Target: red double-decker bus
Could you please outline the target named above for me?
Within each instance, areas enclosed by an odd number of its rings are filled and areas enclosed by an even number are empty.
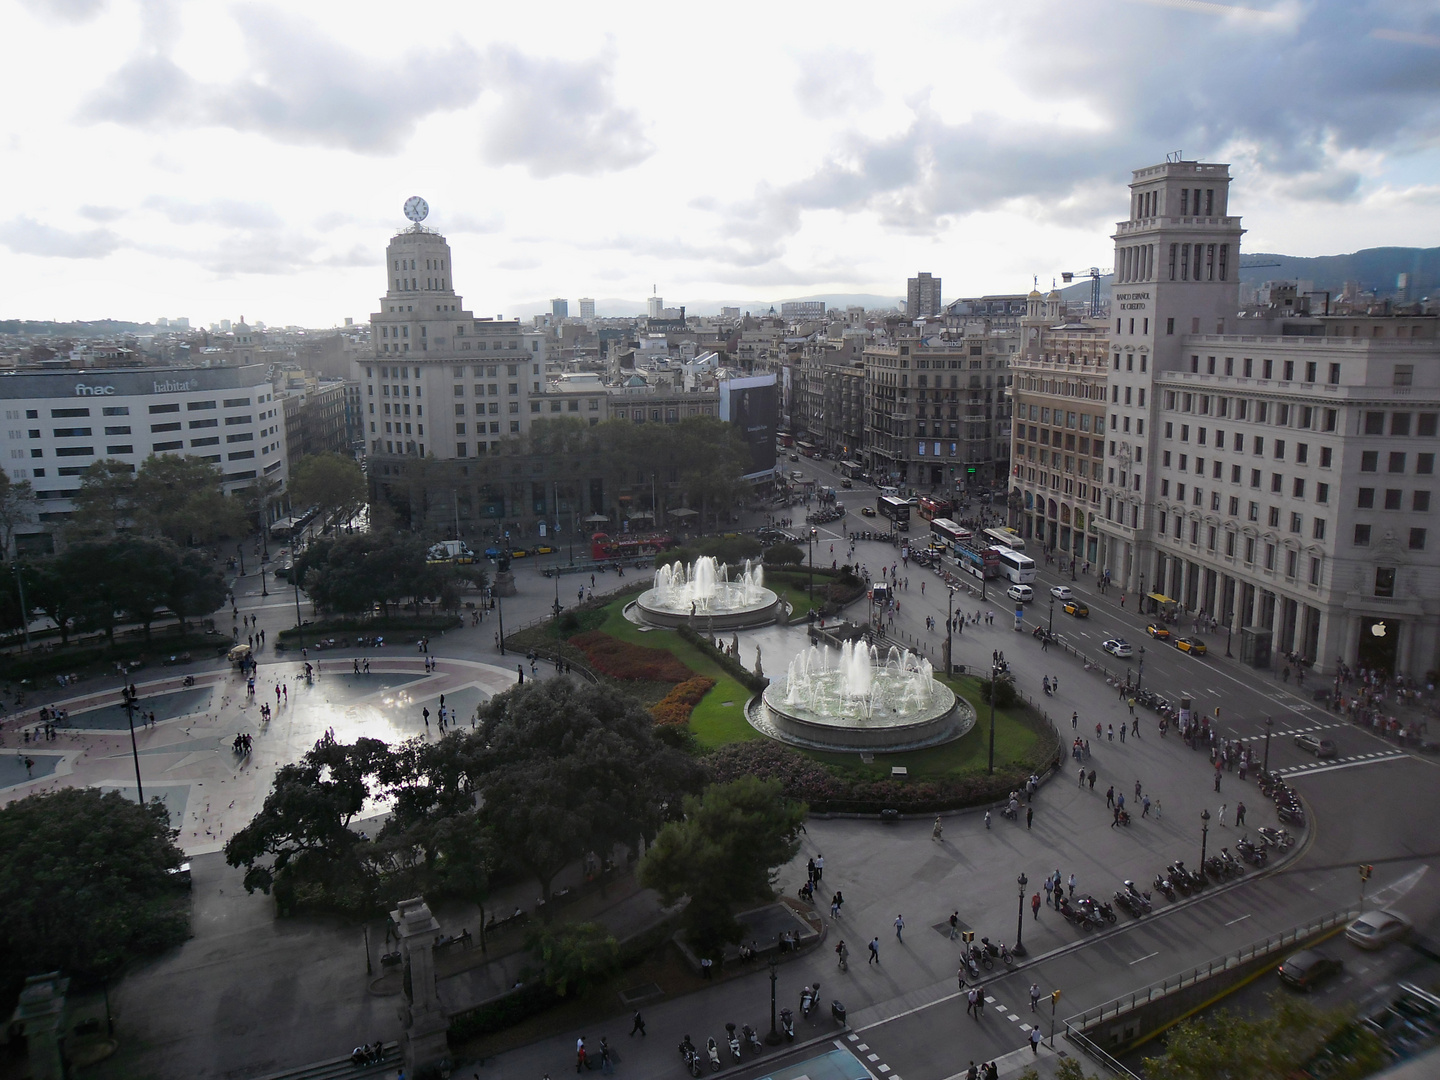
[[[919,499],[918,508],[920,516],[928,521],[937,518],[948,518],[953,509],[953,505],[949,500],[927,496],[923,496]]]
[[[654,554],[677,546],[677,540],[672,536],[661,534],[625,534],[615,537],[603,532],[592,533],[592,557],[597,560],[635,557]]]

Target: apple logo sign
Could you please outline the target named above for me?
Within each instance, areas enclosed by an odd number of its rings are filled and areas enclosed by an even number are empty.
[[[1372,635],[1378,638],[1382,638],[1386,636],[1387,628],[1385,621],[1378,621],[1369,628]]]

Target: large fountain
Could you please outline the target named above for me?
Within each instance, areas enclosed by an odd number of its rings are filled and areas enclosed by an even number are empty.
[[[844,643],[837,649],[819,645],[806,648],[790,662],[786,677],[771,684],[747,711],[752,725],[770,736],[798,745],[824,749],[897,751],[932,746],[961,736],[974,725],[974,710],[934,677],[930,661],[892,645],[882,657],[877,647],[857,641]]]
[[[702,556],[688,566],[677,561],[656,568],[652,588],[638,597],[635,610],[642,621],[657,626],[675,626],[688,623],[699,631],[730,630],[772,623],[786,610],[775,592],[764,587],[762,564],[748,561],[733,569],[709,556]]]

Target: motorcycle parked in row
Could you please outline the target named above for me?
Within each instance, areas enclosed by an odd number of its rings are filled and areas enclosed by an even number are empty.
[[[1283,828],[1273,828],[1266,826],[1261,826],[1257,831],[1266,844],[1271,847],[1275,847],[1282,851],[1288,850],[1295,843],[1295,838]]]
[[[1175,901],[1177,898],[1176,890],[1173,884],[1169,878],[1162,874],[1157,874],[1152,884],[1153,888],[1164,895],[1171,901]]]
[[[691,1037],[687,1034],[679,1045],[679,1051],[687,1068],[694,1077],[701,1077],[702,1070],[699,1052],[692,1042]]]
[[[1123,888],[1114,894],[1114,901],[1116,905],[1124,909],[1137,918],[1149,913],[1152,909],[1150,893],[1140,891],[1134,881],[1126,879],[1123,883]]]

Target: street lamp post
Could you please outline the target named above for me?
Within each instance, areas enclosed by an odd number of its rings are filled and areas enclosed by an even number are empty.
[[[1014,955],[1022,957],[1026,955],[1026,951],[1022,943],[1023,927],[1023,915],[1025,899],[1028,884],[1028,880],[1023,871],[1017,878],[1019,901],[1016,943],[1013,950]]]
[[[492,584],[492,594],[496,600],[499,632],[500,652],[502,656],[506,654],[505,641],[505,637],[503,625],[503,598],[498,590]]]
[[[237,554],[239,558],[239,576],[244,577],[246,572],[245,569],[243,554],[243,543],[237,543]]]
[[[1049,621],[1047,631],[1047,636],[1053,636],[1053,621],[1055,609],[1055,597],[1053,593],[1050,599],[1049,616]]]
[[[1202,826],[1202,845],[1201,858],[1199,866],[1199,870],[1203,875],[1205,865],[1208,836],[1208,826],[1211,816],[1207,809],[1203,809],[1201,814]]]
[[[1139,650],[1139,664],[1136,682],[1136,688],[1137,692],[1140,690],[1143,679],[1143,670],[1145,655],[1145,647],[1142,645]]]
[[[951,585],[948,589],[947,614],[947,633],[945,645],[945,662],[947,675],[953,674],[953,610],[953,601],[956,589]]]
[[[1267,716],[1265,721],[1266,729],[1264,756],[1264,763],[1262,766],[1262,773],[1268,776],[1268,756],[1270,745],[1271,730],[1273,722],[1271,717]]]
[[[765,1039],[767,1044],[773,1046],[780,1045],[781,1037],[777,1027],[776,997],[777,973],[778,963],[773,955],[768,962],[771,993],[771,1028]]]
[[[122,705],[127,714],[131,740],[137,787],[138,802],[144,806],[143,788],[138,757],[138,750],[134,730],[134,713],[138,706],[137,695],[133,694],[130,685],[125,685],[122,689]]]
[[[20,603],[20,615],[26,650],[30,648],[30,636],[28,627],[29,619],[29,610],[24,593],[22,570],[20,564],[17,562],[12,564],[12,569],[16,580]],[[1337,688],[1338,686],[1338,671],[1337,673]]]
[[[809,530],[808,536],[809,556],[809,583],[808,590],[811,604],[813,609],[813,546],[817,536],[817,529],[812,526]]]
[[[990,731],[987,774],[993,775],[994,769],[995,734],[995,709],[996,687],[998,668],[998,652],[992,652],[991,684],[990,689]]]
[[[1227,658],[1233,658],[1231,651],[1231,644],[1232,628],[1231,621],[1227,618],[1226,632],[1227,630],[1226,655]]]

